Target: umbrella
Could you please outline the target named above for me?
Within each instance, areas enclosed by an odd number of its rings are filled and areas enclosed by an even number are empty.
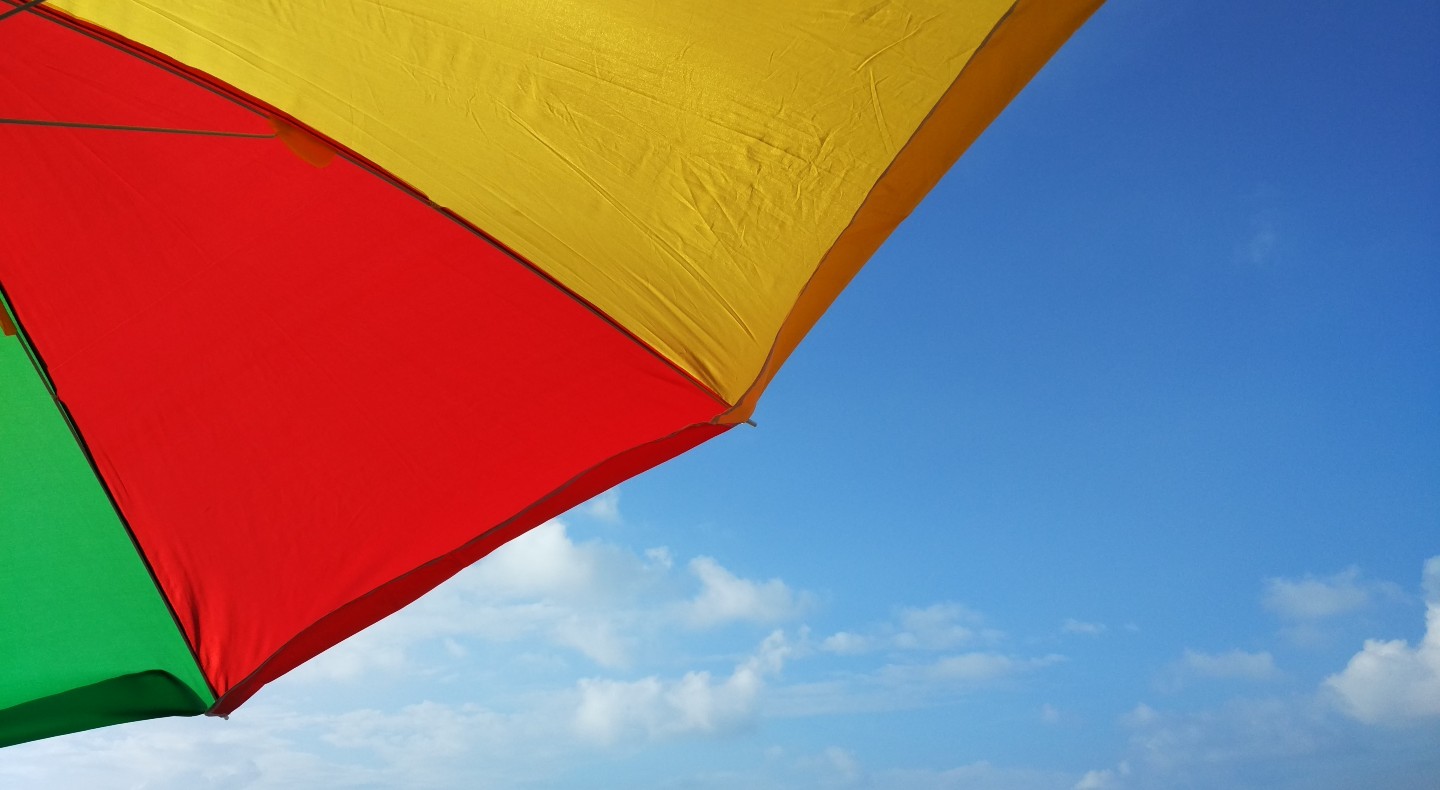
[[[181,0],[0,0],[0,331],[0,745],[161,715],[229,714],[269,681],[398,609],[510,539],[604,490],[747,421],[775,372],[856,271],[1005,104],[1098,5],[1100,0],[943,0],[701,3],[630,0],[198,3]]]

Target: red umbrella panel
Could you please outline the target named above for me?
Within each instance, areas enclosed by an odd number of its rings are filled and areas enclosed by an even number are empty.
[[[848,2],[714,9],[609,0],[540,10],[527,3],[416,2],[403,16],[375,4],[314,1],[281,15],[243,3],[0,2],[0,248],[0,645],[0,744],[159,715],[231,712],[267,682],[406,604],[506,541],[602,491],[745,421],[774,372],[854,272],[982,128],[1090,12],[1097,2],[915,2],[884,12]]]

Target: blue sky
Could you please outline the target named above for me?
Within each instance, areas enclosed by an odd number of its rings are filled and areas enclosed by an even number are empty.
[[[1440,43],[1440,7],[1430,2],[1220,3],[1110,1],[1010,107],[858,277],[776,380],[757,413],[758,428],[741,428],[524,537],[405,611],[269,687],[230,720],[163,720],[44,741],[0,752],[0,786],[228,787],[1047,788],[1433,788],[1440,773]]]

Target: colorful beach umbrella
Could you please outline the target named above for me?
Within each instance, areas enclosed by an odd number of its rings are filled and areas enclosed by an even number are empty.
[[[849,279],[1003,106],[1097,6],[1100,0],[730,0],[362,1],[0,0],[0,649],[0,745],[160,715],[228,714],[269,681],[396,610],[510,539],[621,481],[746,421],[772,376]]]

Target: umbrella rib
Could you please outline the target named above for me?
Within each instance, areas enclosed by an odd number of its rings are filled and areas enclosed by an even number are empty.
[[[434,202],[414,187],[352,150],[328,138],[288,115],[222,81],[192,73],[162,53],[150,50],[107,31],[108,35],[97,32],[98,28],[49,9],[42,9],[38,16],[166,71],[267,120],[282,119],[318,136],[324,142],[334,148],[339,156],[410,195],[498,249],[570,297],[718,401],[724,400],[689,372],[657,351],[595,306],[569,289],[512,249],[452,211]]]
[[[213,86],[171,65],[158,61],[153,57],[138,52],[131,46],[122,45],[105,36],[98,35],[81,21],[63,16],[63,12],[56,12],[38,8],[36,16],[119,51],[129,56],[138,58],[185,80],[246,110],[262,117],[269,117],[249,103],[240,100],[224,91],[218,90]],[[30,0],[25,4],[0,15],[0,19],[11,14],[41,3],[46,0]],[[15,0],[0,0],[0,2],[9,3]]]
[[[0,22],[7,18],[25,11],[46,1],[47,0],[30,0],[0,14]]]
[[[44,121],[40,120],[0,117],[0,124],[58,128],[89,129],[95,130],[187,135],[255,139],[274,139],[277,135],[273,132],[267,134],[189,129],[166,127],[153,127],[61,121]]]

